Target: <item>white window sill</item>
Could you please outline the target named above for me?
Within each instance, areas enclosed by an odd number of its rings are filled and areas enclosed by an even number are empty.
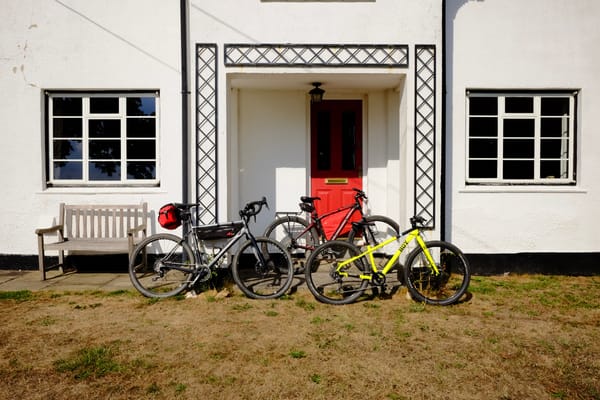
[[[588,192],[588,190],[577,186],[537,185],[474,185],[472,186],[464,186],[458,189],[458,193],[559,193],[580,194],[584,194]]]

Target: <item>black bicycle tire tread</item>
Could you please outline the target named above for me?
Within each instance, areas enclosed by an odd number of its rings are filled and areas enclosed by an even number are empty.
[[[311,271],[311,266],[317,256],[328,247],[339,246],[351,247],[356,254],[360,254],[360,250],[350,242],[338,240],[333,241],[329,241],[317,247],[311,254],[306,264],[305,273],[305,279],[308,289],[317,300],[323,303],[334,305],[339,305],[350,304],[356,301],[364,292],[366,290],[369,283],[367,280],[363,280],[359,289],[351,295],[340,300],[335,300],[321,294],[317,289],[312,279],[310,271]],[[363,272],[367,272],[365,267],[363,262]]]
[[[283,296],[290,288],[293,282],[294,274],[291,258],[286,249],[278,242],[265,236],[261,237],[255,237],[256,242],[260,247],[260,242],[267,242],[279,248],[287,259],[288,268],[288,272],[285,285],[275,293],[268,295],[260,295],[253,292],[246,287],[239,275],[238,269],[239,259],[247,247],[252,245],[252,242],[249,240],[243,243],[239,248],[234,257],[231,267],[232,278],[240,290],[248,297],[254,299],[274,299]]]
[[[455,245],[449,242],[440,240],[433,240],[431,241],[426,241],[425,244],[428,248],[445,247],[449,249],[460,257],[465,269],[464,277],[465,277],[461,286],[453,295],[448,298],[441,300],[433,300],[423,295],[415,288],[410,276],[409,267],[412,263],[413,259],[419,255],[423,250],[420,246],[411,251],[407,257],[404,269],[404,277],[407,288],[413,300],[427,304],[444,306],[451,305],[459,301],[462,296],[467,292],[471,276],[470,268],[467,259],[462,251]]]
[[[135,275],[134,264],[136,257],[140,251],[150,243],[159,240],[171,240],[180,244],[184,248],[191,260],[195,263],[195,258],[194,253],[189,245],[181,238],[175,235],[166,233],[159,233],[147,237],[140,242],[134,249],[129,262],[128,269],[130,280],[136,290],[146,297],[153,298],[167,298],[175,296],[187,289],[187,285],[182,285],[171,291],[160,294],[147,290],[139,281]]]

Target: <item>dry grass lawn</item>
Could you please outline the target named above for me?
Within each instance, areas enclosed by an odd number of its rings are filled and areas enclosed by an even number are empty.
[[[600,277],[505,276],[473,278],[469,299],[452,307],[425,306],[406,299],[404,290],[387,299],[376,298],[341,307],[317,303],[305,289],[276,301],[250,300],[237,293],[218,300],[211,291],[192,299],[149,300],[134,292],[0,292],[0,399],[336,399],[600,399]]]

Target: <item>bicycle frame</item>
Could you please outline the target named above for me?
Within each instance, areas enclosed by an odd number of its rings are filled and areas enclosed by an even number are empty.
[[[256,251],[257,243],[248,226],[248,222],[243,219],[240,221],[233,221],[233,223],[242,223],[243,227],[233,237],[226,239],[227,241],[226,245],[222,248],[221,248],[208,265],[203,265],[201,262],[203,252],[200,249],[200,243],[202,240],[197,238],[194,226],[191,228],[191,232],[186,235],[181,239],[184,241],[188,241],[194,254],[195,261],[195,265],[192,271],[188,268],[178,267],[172,267],[172,269],[176,269],[184,272],[194,272],[190,275],[193,277],[188,284],[195,284],[201,276],[197,272],[202,268],[212,271],[219,262],[238,241],[244,237],[252,242],[252,249],[262,265],[266,264],[263,254],[259,251]]]
[[[406,248],[415,238],[418,244],[422,248],[431,269],[437,277],[440,273],[438,268],[422,237],[418,228],[415,228],[401,234],[401,236],[390,238],[375,246],[368,245],[366,250],[358,255],[339,263],[335,272],[342,276],[349,277],[348,273],[343,271],[343,268],[347,265],[359,259],[369,255],[369,260],[372,272],[386,275],[392,268],[395,263]],[[388,260],[382,270],[378,270],[373,254],[377,250],[397,240],[402,236],[406,236],[403,242],[395,252],[393,256]],[[361,279],[372,280],[372,275],[366,275],[362,274],[359,276]]]

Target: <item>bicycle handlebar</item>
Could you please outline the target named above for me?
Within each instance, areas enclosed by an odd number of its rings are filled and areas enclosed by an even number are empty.
[[[355,199],[359,199],[361,198],[367,200],[367,197],[365,192],[359,189],[355,188],[351,189],[354,190],[356,192],[355,197]]]
[[[261,212],[263,206],[269,207],[265,196],[260,200],[247,203],[243,209],[239,213],[242,218],[249,218],[255,216]]]

